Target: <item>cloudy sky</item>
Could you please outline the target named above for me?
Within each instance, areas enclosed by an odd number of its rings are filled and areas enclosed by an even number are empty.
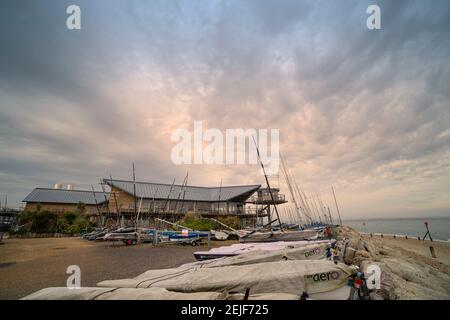
[[[57,182],[74,184],[78,189],[86,189],[103,177],[130,179],[133,160],[139,180],[171,183],[175,177],[180,184],[188,170],[190,184],[217,186],[223,178],[223,185],[265,183],[256,165],[174,165],[171,161],[171,133],[177,128],[192,130],[194,120],[202,120],[205,128],[280,129],[280,150],[299,185],[311,194],[319,194],[333,210],[330,186],[334,185],[344,218],[450,216],[450,1],[361,1],[241,0],[201,1],[145,0],[139,1],[99,0],[43,1],[1,0],[0,9],[0,196],[8,195],[10,204],[15,207],[35,187],[50,187]],[[81,30],[68,30],[66,9],[72,3],[81,7]],[[381,30],[368,30],[366,9],[372,3],[381,7]],[[288,193],[282,178],[272,177],[271,181]]]

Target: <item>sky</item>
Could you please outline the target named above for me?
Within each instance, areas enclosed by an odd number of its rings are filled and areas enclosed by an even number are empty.
[[[9,206],[20,206],[24,197],[36,187],[51,187],[56,183],[71,183],[78,189],[98,188],[100,178],[132,179],[131,165],[134,161],[138,180],[166,183],[181,182],[188,171],[190,185],[213,186],[249,184],[266,184],[257,165],[176,165],[171,161],[172,131],[182,128],[193,131],[194,121],[203,121],[203,127],[223,130],[236,128],[280,129],[280,151],[297,183],[311,196],[317,195],[335,212],[331,189],[333,184],[343,219],[450,216],[450,2],[434,0],[359,1],[244,0],[200,1],[155,0],[139,1],[99,0],[93,1],[1,0],[0,10],[0,199],[7,193]],[[373,3],[381,8],[381,30],[368,30],[366,8]],[[68,30],[66,7],[77,4],[81,10],[81,30]],[[281,175],[270,177],[270,181],[289,197],[289,191]]]

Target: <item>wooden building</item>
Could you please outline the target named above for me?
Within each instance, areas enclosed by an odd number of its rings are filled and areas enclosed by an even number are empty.
[[[168,217],[179,218],[187,212],[193,212],[205,217],[222,216],[231,216],[248,217],[257,213],[251,212],[246,207],[247,200],[262,186],[256,185],[209,187],[164,184],[145,182],[137,182],[122,180],[103,179],[104,183],[108,185],[111,189],[110,193],[109,208],[110,212],[119,212],[125,215],[134,213],[135,209],[140,211],[143,215],[148,214],[157,217]]]

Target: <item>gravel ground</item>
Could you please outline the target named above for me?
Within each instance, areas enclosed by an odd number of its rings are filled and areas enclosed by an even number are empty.
[[[144,244],[136,246],[127,246],[117,243],[92,242],[77,238],[49,238],[45,239],[4,239],[0,245],[0,299],[18,299],[46,287],[65,286],[68,275],[65,271],[69,265],[78,265],[81,270],[81,286],[95,286],[98,282],[109,279],[132,278],[150,269],[155,269],[175,267],[182,264],[195,261],[192,252],[200,250],[207,250],[207,245],[195,247],[176,244],[154,247],[150,244]],[[213,246],[227,245],[234,242],[227,241],[225,242],[213,242]]]

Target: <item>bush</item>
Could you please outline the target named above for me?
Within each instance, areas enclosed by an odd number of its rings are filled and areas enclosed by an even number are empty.
[[[28,211],[24,211],[20,213],[19,218],[19,223],[20,225],[24,225],[32,222],[33,221],[36,214],[36,212]]]
[[[235,216],[229,216],[227,217],[222,217],[217,219],[217,220],[226,225],[234,229],[240,229],[241,227],[241,225],[239,217]]]
[[[59,233],[74,234],[92,231],[93,224],[88,219],[88,218],[78,213],[66,212],[62,214],[58,214],[47,211],[39,211],[33,212],[29,211],[25,211],[20,214],[20,222],[21,228],[16,233],[20,234],[29,232],[40,233]]]
[[[214,229],[214,225],[215,223],[211,220],[207,219],[203,219],[198,215],[194,213],[187,213],[182,220],[178,221],[178,224],[185,226],[185,227],[200,231],[208,231],[212,229]]]
[[[37,212],[34,214],[31,226],[31,232],[39,233],[43,233],[54,232],[52,231],[57,224],[58,216],[54,213],[46,211],[41,211],[43,212]]]
[[[72,225],[75,221],[79,215],[80,214],[78,214],[71,212],[67,212],[63,214],[63,219],[68,225]]]
[[[54,233],[66,233],[66,232],[70,225],[66,219],[64,218],[58,217],[54,225],[49,230],[49,232]]]
[[[80,216],[74,221],[74,223],[73,224],[69,226],[66,230],[66,232],[71,234],[84,233],[88,232],[92,230],[92,224],[86,217]]]

